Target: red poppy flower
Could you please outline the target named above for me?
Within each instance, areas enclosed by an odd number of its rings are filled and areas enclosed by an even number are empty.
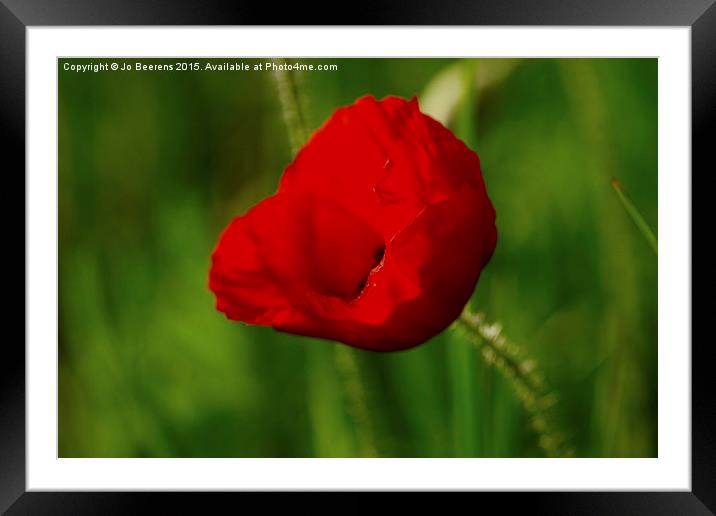
[[[235,218],[225,230],[212,256],[210,287],[217,297],[217,308],[230,319],[272,327],[285,332],[340,341],[355,347],[379,351],[391,351],[414,347],[440,332],[458,317],[473,291],[481,271],[490,259],[496,243],[495,213],[484,186],[478,157],[440,123],[420,112],[417,99],[362,97],[352,105],[337,110],[300,151],[284,173],[277,193],[254,206],[245,215]]]

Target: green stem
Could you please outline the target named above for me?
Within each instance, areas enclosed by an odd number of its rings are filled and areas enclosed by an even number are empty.
[[[359,448],[363,457],[378,457],[379,455],[369,410],[368,406],[367,393],[362,380],[360,366],[355,355],[355,351],[345,346],[336,346],[335,353],[336,363],[344,379],[351,415],[355,425]]]
[[[521,403],[531,419],[531,424],[538,436],[540,446],[550,457],[565,457],[572,456],[573,452],[567,443],[564,434],[560,430],[553,408],[557,400],[555,395],[548,390],[535,361],[527,357],[523,349],[507,340],[501,333],[502,329],[498,323],[486,323],[484,314],[474,314],[466,307],[457,321],[458,325],[478,348],[486,362],[501,371],[511,382]]]
[[[278,91],[282,109],[289,134],[292,153],[295,155],[307,140],[309,135],[300,95],[298,81],[296,75],[291,71],[279,68],[272,72]],[[284,59],[273,59],[279,64],[284,64]]]
[[[656,255],[658,253],[658,245],[657,238],[644,218],[629,197],[624,191],[619,180],[613,177],[612,181],[612,185],[619,199],[630,217],[650,246]]]

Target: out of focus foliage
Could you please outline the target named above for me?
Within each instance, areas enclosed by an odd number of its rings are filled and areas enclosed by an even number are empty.
[[[331,342],[284,335],[269,329],[230,322],[217,312],[207,282],[210,254],[222,229],[234,217],[276,189],[278,177],[292,158],[271,72],[66,72],[59,61],[59,448],[61,457],[281,457],[382,455],[399,457],[540,456],[541,449],[510,383],[482,360],[477,350],[453,327],[417,349],[391,354],[360,352]],[[488,190],[497,210],[498,247],[477,288],[471,305],[504,325],[506,335],[537,359],[547,384],[558,397],[556,412],[579,457],[656,456],[657,444],[657,260],[610,187],[616,176],[655,231],[657,219],[657,61],[641,59],[547,60],[335,59],[302,63],[338,63],[339,71],[299,73],[310,129],[318,127],[335,109],[365,94],[418,96],[424,109],[447,124],[480,155]]]

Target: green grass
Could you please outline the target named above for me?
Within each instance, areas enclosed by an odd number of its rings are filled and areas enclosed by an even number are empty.
[[[63,70],[59,63],[59,444],[61,456],[136,457],[341,457],[348,456],[447,457],[458,456],[525,457],[545,455],[509,379],[485,363],[476,347],[454,327],[412,351],[376,354],[230,322],[214,309],[214,298],[207,288],[209,255],[227,221],[274,191],[282,170],[291,160],[290,143],[271,73],[76,73]],[[526,60],[338,59],[339,71],[300,74],[307,126],[314,130],[337,108],[364,94],[416,96],[479,153],[487,186],[497,212],[498,247],[471,300],[473,308],[502,323],[506,335],[539,363],[546,385],[559,397],[554,409],[578,457],[655,456],[657,448],[657,263],[654,253],[612,188],[611,177],[619,177],[647,228],[657,228],[657,61],[652,59]]]

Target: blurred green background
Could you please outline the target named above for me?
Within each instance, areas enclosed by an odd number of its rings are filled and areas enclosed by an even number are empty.
[[[210,255],[220,233],[232,218],[274,191],[282,170],[291,160],[288,137],[271,72],[74,72],[63,65],[110,61],[74,59],[59,61],[59,449],[61,457],[345,457],[375,455],[394,457],[528,457],[544,455],[510,380],[483,361],[479,351],[454,327],[414,350],[389,354],[363,352],[330,342],[280,334],[271,329],[230,322],[214,309],[214,299],[207,287]],[[657,456],[657,259],[613,192],[611,178],[616,176],[655,231],[657,219],[657,61],[653,59],[467,59],[331,59],[300,62],[338,64],[338,71],[297,73],[310,130],[317,128],[337,108],[365,94],[419,96],[423,111],[441,120],[479,154],[489,193],[496,209],[499,238],[496,253],[484,271],[473,298],[472,306],[503,325],[505,335],[537,360],[544,379],[559,400],[553,411],[578,457]],[[159,59],[144,62],[173,64],[179,60]]]

